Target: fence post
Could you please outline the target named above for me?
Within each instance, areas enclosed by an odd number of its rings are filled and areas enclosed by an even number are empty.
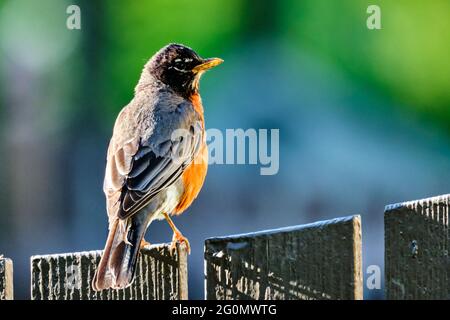
[[[272,299],[363,299],[361,249],[361,221],[358,215],[304,225],[240,235],[207,239],[205,243],[205,291],[206,299],[257,299],[261,300]]]
[[[449,210],[450,194],[425,199],[386,206],[385,213],[385,286],[387,299],[450,299],[450,271],[449,248]]]
[[[166,300],[187,299],[187,251],[185,245],[177,245],[177,249],[173,253],[169,248],[169,244],[153,245],[143,248],[139,257],[134,282],[130,287],[119,290],[105,290],[98,292],[92,290],[91,282],[100,259],[102,251],[95,251],[48,255],[36,256],[31,256],[31,269],[32,281],[31,296],[32,300],[144,300]]]
[[[12,300],[13,298],[13,264],[12,260],[7,258],[3,257],[3,255],[0,255],[0,300]]]

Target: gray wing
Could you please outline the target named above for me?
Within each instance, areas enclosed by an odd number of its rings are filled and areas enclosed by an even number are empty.
[[[121,219],[130,217],[145,206],[160,192],[173,184],[179,178],[198,152],[203,138],[203,129],[201,120],[191,104],[186,102],[174,111],[161,113],[149,138],[145,140],[140,137],[126,143],[115,151],[113,156],[108,161],[105,182],[116,182],[114,188],[104,188],[108,201],[108,210],[110,217],[112,212]]]

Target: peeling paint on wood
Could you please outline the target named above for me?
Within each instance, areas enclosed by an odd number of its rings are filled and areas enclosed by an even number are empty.
[[[135,278],[131,286],[118,290],[105,290],[98,292],[92,289],[91,282],[101,257],[102,251],[95,251],[48,255],[32,256],[31,261],[32,284],[31,293],[32,300],[170,300],[187,299],[187,251],[185,245],[177,245],[177,250],[171,252],[168,244],[162,245],[152,245],[142,249],[137,265]]]
[[[232,299],[254,299],[258,300],[281,299],[362,299],[363,295],[361,251],[361,221],[359,216],[351,216],[305,225],[232,236],[207,239],[205,243],[205,299],[227,300]]]
[[[450,299],[449,221],[449,212],[450,194],[425,199],[401,203],[387,206],[385,210],[385,286],[387,299]]]

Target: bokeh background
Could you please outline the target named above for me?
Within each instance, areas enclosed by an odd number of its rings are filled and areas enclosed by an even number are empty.
[[[120,1],[0,0],[0,253],[15,259],[15,298],[29,299],[29,259],[31,255],[103,248],[107,232],[105,207],[102,189],[106,149],[116,115],[130,100],[144,63],[161,47],[170,42],[179,42],[190,46],[203,56],[220,56],[226,63],[204,76],[201,87],[208,128],[280,128],[280,172],[274,176],[260,176],[258,165],[212,165],[198,201],[175,222],[191,242],[193,251],[189,259],[189,280],[190,298],[203,299],[203,242],[205,238],[297,224],[352,214],[361,214],[363,221],[364,270],[373,263],[383,269],[383,211],[387,204],[450,192],[450,1],[399,0],[395,1],[327,0],[242,1],[236,0]],[[155,223],[149,229],[147,237],[150,242],[165,242],[171,240],[171,232],[166,223]],[[382,12],[382,30],[368,30],[366,9],[371,4],[380,5]],[[81,30],[68,30],[66,9],[72,3],[81,7]],[[365,290],[365,298],[383,298],[383,290]]]

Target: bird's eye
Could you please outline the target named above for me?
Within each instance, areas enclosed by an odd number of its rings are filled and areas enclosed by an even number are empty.
[[[174,70],[181,72],[189,72],[186,69],[186,67],[183,59],[179,58],[178,58],[174,60],[172,66]]]

